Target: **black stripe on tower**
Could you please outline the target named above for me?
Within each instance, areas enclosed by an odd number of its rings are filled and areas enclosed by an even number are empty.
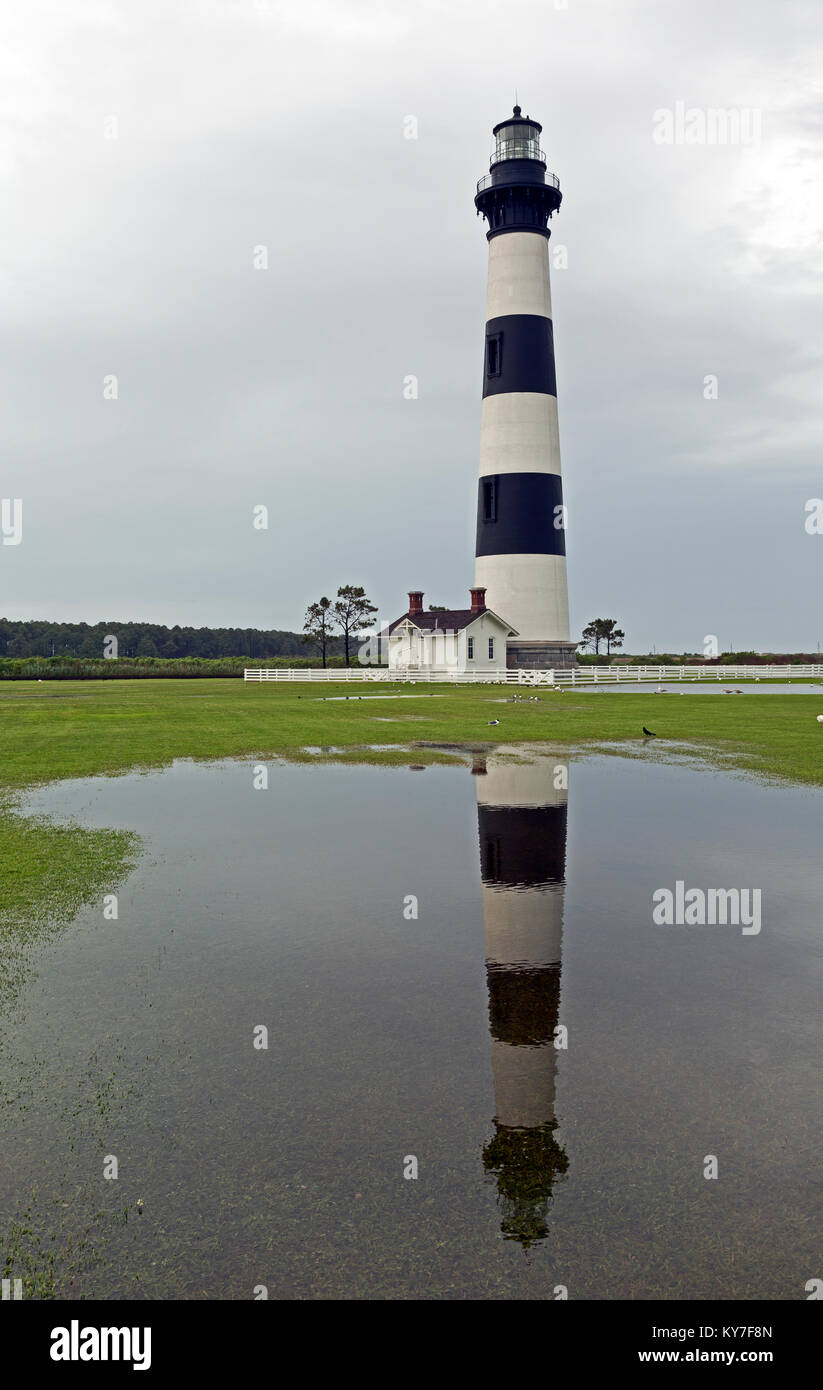
[[[502,393],[525,392],[557,395],[552,320],[542,315],[516,314],[497,317],[487,321],[483,389],[483,397]]]
[[[487,967],[490,1031],[494,1040],[514,1046],[535,1046],[552,1042],[558,1022],[561,974],[560,965],[556,964],[541,967],[523,968]]]
[[[567,826],[567,803],[536,807],[512,807],[478,804],[478,829],[480,845],[482,883],[510,887],[534,887],[561,883],[564,879]]]
[[[484,475],[479,480],[476,544],[476,556],[511,554],[541,554],[565,556],[565,531],[563,525],[562,481],[559,475],[552,473],[527,472]]]

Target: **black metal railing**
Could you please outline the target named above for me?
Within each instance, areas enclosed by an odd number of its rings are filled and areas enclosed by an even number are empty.
[[[494,176],[490,173],[479,180],[477,184],[476,191],[478,194],[485,189],[491,186],[494,181]],[[553,173],[546,171],[545,178],[545,183],[550,186],[559,189],[559,178]]]

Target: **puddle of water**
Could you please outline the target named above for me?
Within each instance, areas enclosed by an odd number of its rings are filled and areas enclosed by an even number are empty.
[[[340,701],[401,699],[444,698],[443,695],[421,690],[419,694],[413,696],[404,694],[356,695],[325,697],[315,697],[327,702]]]
[[[818,694],[823,700],[823,684],[779,683],[770,684],[753,682],[737,685],[706,681],[686,681],[667,684],[660,690],[651,683],[614,683],[592,684],[562,687],[563,691],[571,690],[575,692],[608,693],[619,692],[633,694],[715,694]]]
[[[55,1292],[70,1297],[249,1298],[261,1282],[272,1297],[552,1298],[559,1283],[575,1298],[799,1298],[818,1265],[821,1016],[821,795],[814,790],[767,787],[712,772],[592,756],[570,766],[555,755],[515,762],[505,751],[475,757],[472,769],[431,766],[421,779],[400,768],[272,764],[267,790],[256,790],[250,763],[178,764],[163,772],[63,784],[29,796],[29,810],[139,831],[146,852],[118,893],[118,920],[104,920],[102,907],[81,913],[37,961],[37,972],[0,1034],[4,1132],[0,1155],[0,1246],[17,1270],[34,1240],[14,1232],[24,1214],[47,1250],[56,1234]],[[762,932],[744,936],[739,926],[654,926],[651,895],[676,885],[762,889]],[[704,1178],[706,1155],[718,1156],[718,1180]],[[102,1176],[116,1156],[118,1179]],[[79,1247],[90,1230],[94,1256]]]
[[[353,750],[349,747],[323,746],[303,746],[301,751],[318,756],[350,754]],[[408,744],[365,744],[361,746],[370,751],[406,751]]]

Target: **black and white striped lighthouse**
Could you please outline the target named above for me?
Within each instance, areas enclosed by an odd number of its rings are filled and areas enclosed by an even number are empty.
[[[507,664],[514,667],[556,667],[572,664],[576,647],[570,640],[565,547],[565,513],[563,508],[548,251],[550,217],[558,210],[562,198],[557,177],[548,171],[540,142],[542,126],[515,106],[511,117],[494,127],[494,147],[489,174],[478,182],[475,205],[488,224],[489,259],[477,526],[475,585],[486,587],[488,607],[504,615],[518,635],[507,643]]]

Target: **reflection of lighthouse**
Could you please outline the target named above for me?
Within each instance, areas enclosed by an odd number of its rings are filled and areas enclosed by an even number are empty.
[[[502,1234],[527,1246],[548,1235],[547,1216],[554,1178],[567,1169],[567,1157],[555,1139],[555,1032],[558,1022],[566,837],[567,798],[565,768],[544,757],[529,765],[505,762],[497,754],[475,760],[490,1020],[495,1100],[494,1136],[482,1152],[485,1169],[495,1175],[502,1211]]]

